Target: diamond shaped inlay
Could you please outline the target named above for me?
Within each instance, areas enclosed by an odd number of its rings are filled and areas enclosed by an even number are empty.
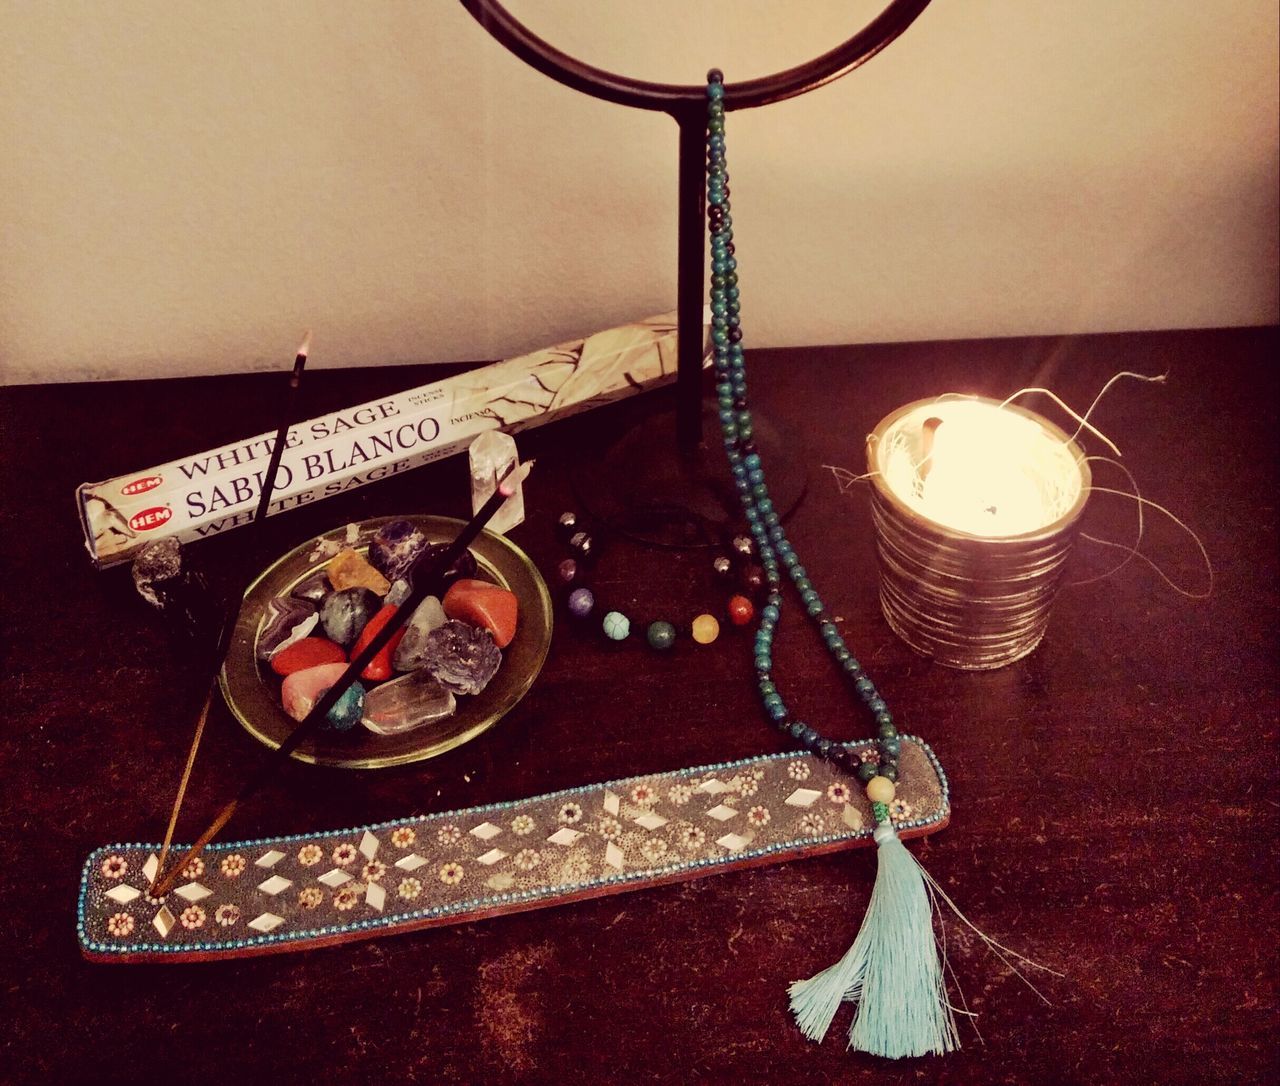
[[[149,887],[154,884],[159,867],[158,857],[153,853],[149,857],[142,867],[142,872],[146,879]]]
[[[162,906],[153,919],[152,923],[162,937],[166,937],[170,932],[176,923],[176,919],[167,906]]]
[[[634,822],[647,830],[651,831],[660,828],[668,823],[668,819],[652,812],[647,813],[634,819]]]
[[[716,778],[711,778],[697,787],[696,791],[713,795],[717,795],[728,790],[730,786]]]
[[[864,818],[860,810],[849,804],[845,804],[842,811],[842,820],[846,825],[855,830],[860,830],[864,828],[865,824]]]
[[[341,869],[335,868],[318,877],[318,881],[331,888],[335,888],[339,887],[352,879],[351,875]]]
[[[277,895],[287,889],[292,885],[292,881],[279,875],[274,875],[258,885],[259,890],[269,895],[273,896]]]
[[[501,828],[489,822],[485,822],[471,830],[470,833],[483,841],[487,841],[499,835],[503,832]]]
[[[193,881],[176,888],[174,892],[188,902],[197,902],[212,895],[212,891],[201,884]]]
[[[614,793],[610,791],[606,791],[604,797],[603,805],[605,812],[609,815],[616,817],[620,811],[620,798]]]
[[[798,788],[785,799],[785,804],[797,807],[809,807],[822,796],[822,792],[814,789]]]
[[[507,856],[508,853],[498,848],[495,848],[476,858],[478,862],[487,866],[491,866]]]
[[[122,905],[126,905],[141,896],[141,892],[133,887],[125,884],[121,884],[114,887],[106,892],[105,896]]]
[[[547,838],[548,842],[567,847],[571,846],[584,834],[566,826],[559,829]]]
[[[272,867],[285,857],[285,853],[273,849],[264,854],[255,861],[255,865],[264,868],[268,868]]]
[[[514,875],[509,872],[495,872],[486,881],[486,885],[490,888],[501,892],[510,888],[515,882]]]
[[[734,808],[721,804],[706,812],[708,816],[719,821],[726,821],[736,816],[739,812]]]
[[[358,847],[360,852],[368,860],[372,860],[378,852],[380,843],[378,838],[368,831],[365,831]]]
[[[624,855],[622,849],[614,842],[610,841],[606,846],[605,857],[606,864],[620,871],[624,868]]]
[[[716,843],[730,851],[734,852],[739,851],[751,842],[754,838],[754,834],[749,833],[745,835],[734,833],[717,838]]]
[[[386,889],[377,883],[369,883],[367,887],[365,900],[366,904],[380,912],[384,909],[386,898]]]
[[[269,933],[284,922],[284,918],[269,912],[265,912],[248,922],[248,927],[263,933]]]
[[[394,862],[396,867],[409,872],[414,871],[428,863],[428,861],[416,853],[411,853]]]

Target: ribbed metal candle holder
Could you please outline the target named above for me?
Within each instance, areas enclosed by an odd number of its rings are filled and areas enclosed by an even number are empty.
[[[927,400],[906,405],[885,418],[868,438],[867,453],[879,569],[881,610],[892,629],[912,648],[946,666],[971,670],[995,669],[1032,653],[1043,637],[1089,493],[1091,475],[1082,450],[1060,428],[1031,411],[979,397],[955,397],[948,401]],[[927,408],[944,408],[947,403],[983,403],[1020,415],[1039,426],[1069,454],[1068,470],[1079,473],[1078,494],[1074,477],[1069,480],[1068,508],[1044,527],[1014,535],[986,536],[962,531],[934,521],[904,501],[885,478],[886,436],[907,416]]]

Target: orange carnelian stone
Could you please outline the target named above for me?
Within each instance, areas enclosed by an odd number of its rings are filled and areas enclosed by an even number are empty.
[[[405,631],[401,628],[397,630],[360,673],[365,680],[378,681],[390,678],[392,671],[392,658],[396,648]],[[397,611],[398,607],[394,605],[385,605],[368,621],[354,643],[349,657],[352,661],[362,652]]]
[[[309,637],[300,640],[277,653],[270,659],[270,666],[278,675],[287,676],[295,672],[323,664],[345,662],[347,658],[344,650],[337,644],[325,638],[317,637]]]
[[[518,600],[513,592],[489,582],[471,579],[461,579],[454,582],[443,597],[442,606],[447,617],[489,630],[499,648],[504,648],[510,644],[516,633],[518,617]]]

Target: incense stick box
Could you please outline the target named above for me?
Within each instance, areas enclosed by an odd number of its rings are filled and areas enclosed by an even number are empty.
[[[483,429],[498,428],[514,433],[674,381],[677,362],[677,326],[674,312],[622,326],[299,423],[290,428],[268,513],[273,515],[359,487],[462,451]],[[128,560],[145,542],[172,535],[185,542],[215,535],[251,522],[276,436],[271,432],[102,482],[81,484],[76,497],[87,549],[99,569]],[[704,366],[708,341],[703,327]]]

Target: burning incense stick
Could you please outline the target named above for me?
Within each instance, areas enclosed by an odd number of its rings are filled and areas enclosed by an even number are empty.
[[[153,893],[161,881],[169,851],[216,689],[217,677],[227,653],[238,615],[238,606],[228,605],[212,657],[212,671],[197,721],[190,749],[171,812],[151,889]],[[251,528],[256,534],[261,532],[260,522],[265,520],[291,421],[294,417],[297,392],[310,350],[311,334],[309,330],[298,349],[289,381],[289,387]]]
[[[337,682],[319,698],[308,714],[216,817],[186,853],[163,878],[158,878],[151,891],[153,897],[161,897],[171,889],[179,874],[227,824],[240,805],[257,792],[278,770],[303,741],[324,724],[329,712],[369,663],[396,633],[426,596],[437,590],[439,582],[531,471],[534,461],[520,464],[514,460],[498,478],[496,490],[449,545],[420,573],[416,565],[407,575],[413,587],[397,609],[363,650],[353,658]]]

